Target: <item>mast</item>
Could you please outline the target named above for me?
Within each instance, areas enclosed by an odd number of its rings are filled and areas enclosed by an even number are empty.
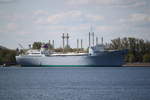
[[[82,46],[82,42],[83,42],[81,38],[81,50],[83,47]]]
[[[54,44],[54,40],[52,41],[53,45],[53,50],[55,48]]]
[[[102,46],[103,44],[103,38],[102,36],[101,40]]]
[[[79,39],[77,39],[77,50],[79,47]]]
[[[67,48],[69,45],[69,37],[68,32],[66,37],[67,41]]]
[[[96,45],[98,45],[98,37],[96,37]]]
[[[51,40],[49,40],[49,46],[51,44]]]
[[[89,31],[89,49],[91,46],[91,42],[90,39],[91,41],[90,37],[91,33]]]
[[[48,47],[50,50],[51,46],[51,40],[49,40]]]
[[[93,47],[94,45],[94,41],[95,43],[94,36],[94,32],[92,32],[93,40]]]
[[[65,37],[63,32],[62,36],[63,42],[63,48],[64,50],[65,40],[64,42]]]

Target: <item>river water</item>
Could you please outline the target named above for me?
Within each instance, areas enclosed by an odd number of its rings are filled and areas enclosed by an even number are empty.
[[[15,67],[4,68],[0,68],[0,100],[150,100],[150,68],[146,67],[17,67],[13,66]]]

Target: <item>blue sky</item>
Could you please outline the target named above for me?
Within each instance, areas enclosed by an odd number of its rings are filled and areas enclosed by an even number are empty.
[[[49,40],[55,40],[56,47],[62,47],[62,41],[61,37],[62,33],[70,33],[70,40],[69,40],[71,47],[76,47],[76,39],[83,39],[84,48],[88,46],[88,33],[92,25],[92,29],[95,33],[95,35],[99,37],[99,40],[103,35],[104,39],[104,42],[110,42],[110,40],[119,37],[133,37],[142,38],[145,40],[150,40],[150,0],[27,0],[0,0],[0,45],[2,45],[13,49],[18,47],[18,43],[22,44],[23,46],[27,48],[27,46],[35,41],[47,42]]]

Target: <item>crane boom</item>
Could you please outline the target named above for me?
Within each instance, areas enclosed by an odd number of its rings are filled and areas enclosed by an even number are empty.
[[[18,45],[23,49],[25,48],[19,43]]]

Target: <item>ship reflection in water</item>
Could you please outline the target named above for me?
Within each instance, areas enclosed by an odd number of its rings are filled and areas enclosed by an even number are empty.
[[[150,96],[150,78],[149,80],[150,73],[150,68],[138,67],[84,67],[35,67],[29,66],[31,67],[19,67],[0,68],[0,100],[149,100]]]

